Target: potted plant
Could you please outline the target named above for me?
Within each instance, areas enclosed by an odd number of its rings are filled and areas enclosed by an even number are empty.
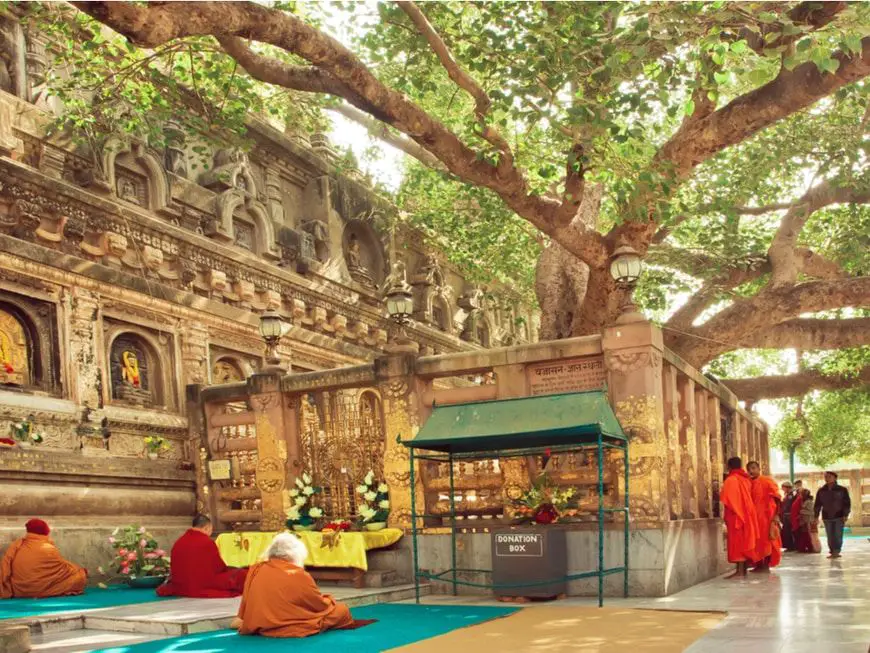
[[[17,442],[18,446],[22,448],[28,448],[34,444],[41,444],[44,440],[44,435],[35,429],[32,415],[18,422],[13,422],[10,426],[10,430],[13,440]]]
[[[108,540],[115,553],[110,563],[108,574],[102,567],[97,570],[106,575],[121,575],[131,587],[146,587],[153,588],[161,585],[169,574],[170,559],[151,534],[143,527],[136,525],[130,525],[125,527],[116,528]]]
[[[515,504],[513,515],[515,523],[523,523],[528,521],[543,525],[555,523],[566,513],[576,493],[576,488],[561,488],[553,483],[548,474],[542,473],[532,486]]]
[[[159,436],[145,436],[143,440],[147,457],[152,460],[156,460],[160,454],[169,450],[169,446],[165,439]]]
[[[370,531],[376,531],[385,529],[390,507],[389,496],[389,489],[385,481],[375,482],[374,472],[370,470],[365,477],[363,481],[357,488],[357,493],[361,496],[361,500],[358,512],[360,522],[363,528]]]
[[[293,503],[287,512],[287,527],[295,531],[310,531],[315,530],[316,521],[324,515],[322,509],[314,505],[314,497],[322,492],[322,488],[313,485],[313,479],[307,472],[303,472],[301,477],[295,478],[295,486],[289,492],[289,497]]]

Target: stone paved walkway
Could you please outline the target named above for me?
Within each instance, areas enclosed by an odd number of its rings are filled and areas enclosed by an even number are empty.
[[[605,606],[704,611],[723,611],[729,614],[720,625],[690,646],[684,653],[868,653],[870,649],[870,542],[865,538],[846,540],[843,558],[829,561],[824,555],[787,554],[780,566],[769,575],[751,577],[746,580],[712,580],[669,597],[658,599],[606,599]],[[478,603],[468,597],[431,596],[425,602]],[[568,599],[557,605],[594,605],[593,599]],[[543,602],[529,607],[551,605]]]

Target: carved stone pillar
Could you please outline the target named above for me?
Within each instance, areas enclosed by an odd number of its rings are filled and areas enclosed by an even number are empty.
[[[665,432],[662,387],[662,360],[663,344],[661,331],[647,321],[605,328],[602,343],[604,351],[610,399],[616,414],[629,437],[630,489],[630,509],[633,522],[661,523],[668,520],[667,483],[668,443]],[[625,490],[620,479],[621,492]]]
[[[209,334],[207,328],[201,324],[195,323],[190,323],[182,326],[181,335],[181,353],[184,385],[190,385],[195,384],[204,385],[208,383],[209,373],[208,367],[209,355]]]
[[[418,409],[419,395],[416,379],[413,374],[414,356],[400,354],[381,358],[375,360],[375,368],[383,403],[385,447],[384,460],[384,477],[390,488],[391,507],[389,521],[390,526],[406,529],[411,527],[411,491],[415,492],[417,511],[422,512],[425,504],[419,464],[415,470],[415,486],[411,489],[410,476],[410,461],[408,449],[397,441],[411,439],[419,431],[421,417]]]
[[[697,479],[698,459],[694,395],[695,385],[694,381],[682,375],[678,380],[678,387],[680,414],[680,435],[679,439],[681,451],[681,476],[683,483],[683,503],[682,518],[695,518],[699,517]]]
[[[79,405],[86,405],[95,410],[102,407],[102,387],[109,382],[101,378],[99,348],[99,332],[100,300],[99,295],[81,288],[73,288],[66,297],[69,320],[69,359],[71,363],[68,372],[72,397]]]
[[[683,489],[682,485],[681,458],[681,450],[679,442],[680,425],[679,418],[679,406],[677,388],[677,369],[671,365],[665,365],[663,371],[663,390],[665,429],[665,435],[667,447],[667,489],[670,518],[674,520],[679,519],[682,513]]]
[[[285,214],[282,200],[281,185],[281,178],[277,171],[271,167],[267,167],[265,173],[265,187],[268,204],[269,215],[273,223],[284,226]]]
[[[255,414],[258,460],[255,473],[256,485],[260,492],[262,506],[261,531],[278,531],[283,529],[286,519],[283,492],[288,482],[286,475],[288,453],[284,434],[285,430],[284,411],[280,389],[280,375],[262,374],[253,376],[249,381],[251,406]]]

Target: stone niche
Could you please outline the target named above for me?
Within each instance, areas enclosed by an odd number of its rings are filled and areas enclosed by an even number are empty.
[[[119,322],[107,320],[104,325],[108,350],[109,386],[109,400],[113,403],[140,408],[160,408],[175,409],[176,401],[173,384],[174,360],[171,335]]]
[[[248,355],[220,347],[210,347],[210,384],[222,384],[244,382],[249,376],[255,372],[259,362]]]
[[[58,333],[56,308],[54,304],[0,290],[0,387],[24,391],[38,391],[56,394],[60,392],[59,363],[57,353]]]
[[[371,224],[360,220],[351,220],[345,226],[342,237],[342,250],[346,266],[351,279],[363,286],[369,288],[377,288],[383,283],[385,276],[385,258],[382,246]]]

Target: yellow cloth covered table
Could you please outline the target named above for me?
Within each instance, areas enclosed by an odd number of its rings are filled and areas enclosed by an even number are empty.
[[[312,567],[343,568],[353,568],[368,571],[366,554],[368,550],[388,547],[400,540],[404,533],[399,529],[388,528],[380,531],[368,532],[348,532],[340,533],[330,547],[330,536],[324,541],[324,534],[320,532],[293,532],[306,544],[309,554],[305,564]],[[277,532],[239,532],[220,534],[216,539],[216,544],[225,563],[232,567],[247,567],[259,561]]]

